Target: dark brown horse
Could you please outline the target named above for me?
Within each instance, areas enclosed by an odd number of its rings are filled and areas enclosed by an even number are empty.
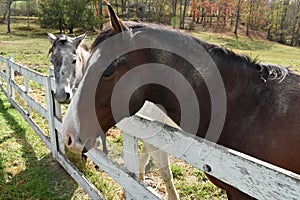
[[[263,64],[249,58],[213,44],[208,43],[192,36],[159,27],[137,23],[124,23],[117,17],[109,5],[112,27],[101,32],[93,44],[93,50],[88,63],[89,68],[66,114],[63,126],[63,135],[65,143],[69,148],[79,151],[91,149],[94,145],[99,130],[104,132],[124,117],[135,114],[142,106],[146,100],[153,102],[162,106],[168,116],[172,118],[182,129],[204,138],[294,172],[300,175],[300,76],[281,66]],[[254,199],[235,188],[209,176],[210,180],[216,185],[226,190],[229,199]]]

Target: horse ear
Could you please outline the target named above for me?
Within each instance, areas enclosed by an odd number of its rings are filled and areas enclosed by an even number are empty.
[[[85,34],[79,36],[73,39],[73,43],[76,48],[80,45],[80,44],[87,36],[86,32]]]
[[[48,33],[48,40],[53,44],[57,39],[57,38],[54,34],[50,33]]]
[[[120,32],[124,31],[128,30],[128,28],[116,14],[113,9],[111,5],[108,1],[105,1],[106,5],[107,4],[110,17],[110,19],[111,25],[115,32],[118,33],[122,33]]]

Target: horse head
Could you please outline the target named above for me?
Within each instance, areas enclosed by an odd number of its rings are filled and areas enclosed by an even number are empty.
[[[52,45],[51,49],[49,51],[51,54],[50,60],[54,67],[54,73],[56,86],[55,99],[60,103],[69,103],[74,95],[77,87],[83,76],[85,63],[90,53],[85,48],[81,46],[82,41],[86,38],[86,34],[81,35],[75,38],[71,38],[64,34],[57,37],[53,33],[48,33],[48,38]]]

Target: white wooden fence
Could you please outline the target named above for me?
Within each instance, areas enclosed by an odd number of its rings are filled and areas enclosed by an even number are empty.
[[[87,153],[88,157],[126,190],[127,199],[161,199],[161,197],[152,189],[140,181],[134,172],[138,172],[138,153],[137,142],[138,138],[143,138],[144,141],[178,158],[183,160],[217,178],[258,199],[300,199],[300,175],[291,172],[256,159],[238,152],[205,140],[200,138],[195,139],[192,135],[183,131],[165,125],[155,120],[159,120],[163,113],[149,102],[144,105],[145,109],[141,110],[137,115],[124,119],[116,125],[123,131],[124,161],[126,167],[120,166],[111,160],[98,149],[94,149]],[[88,194],[93,199],[105,199],[94,185],[66,158],[62,141],[59,133],[61,129],[61,120],[60,105],[53,99],[54,82],[53,78],[42,74],[17,64],[11,59],[6,59],[0,56],[0,87],[7,97],[9,101],[20,113],[40,137],[52,152],[53,156]],[[31,89],[28,84],[29,80],[36,82],[43,86],[46,92],[46,107],[43,106],[30,96]],[[50,137],[42,130],[32,118],[31,113],[31,108],[34,108],[38,113],[48,121],[49,127]],[[18,93],[26,102],[27,106],[24,110],[16,101],[15,93]],[[18,84],[15,80],[15,72],[20,76],[24,77],[24,84]],[[144,137],[151,134],[150,138]]]

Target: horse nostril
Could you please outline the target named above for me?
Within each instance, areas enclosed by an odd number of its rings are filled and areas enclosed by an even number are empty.
[[[82,152],[83,154],[88,152],[88,149],[85,147],[84,147]]]
[[[69,137],[68,142],[68,146],[71,146],[72,144],[72,139],[73,138]]]
[[[69,100],[70,98],[70,93],[66,93],[66,100]]]

